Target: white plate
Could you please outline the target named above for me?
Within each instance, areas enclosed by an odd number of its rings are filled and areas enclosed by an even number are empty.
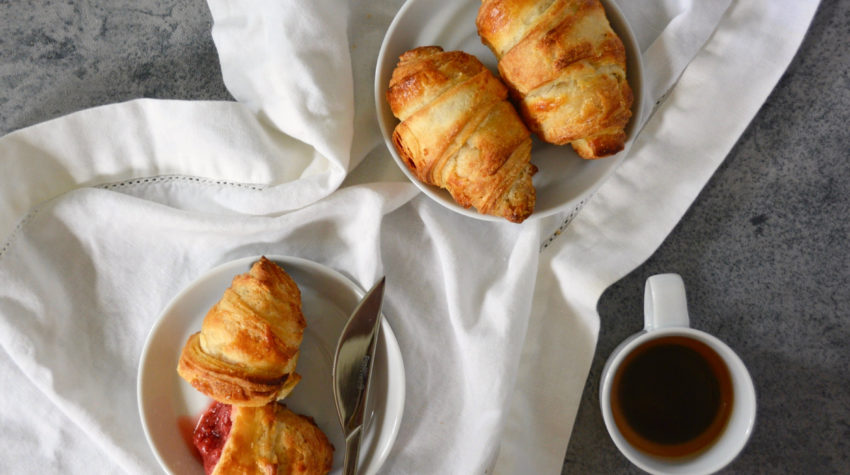
[[[415,47],[431,45],[441,46],[445,51],[460,50],[472,54],[496,74],[496,58],[478,37],[475,21],[481,0],[408,0],[400,9],[387,31],[378,57],[375,81],[375,92],[378,121],[386,145],[399,167],[412,182],[431,198],[445,207],[467,216],[490,221],[504,221],[503,218],[478,213],[472,208],[466,209],[454,202],[448,192],[437,187],[423,184],[408,169],[398,155],[392,142],[392,133],[398,121],[393,115],[386,100],[386,92],[392,72],[401,54]],[[536,191],[535,209],[529,220],[545,217],[559,212],[577,210],[584,200],[592,194],[617,167],[623,159],[637,133],[644,98],[643,87],[643,70],[637,40],[616,3],[610,0],[602,0],[611,26],[624,42],[627,56],[627,76],[634,95],[633,116],[626,130],[628,138],[625,151],[599,160],[583,160],[568,145],[558,146],[545,143],[534,137],[531,160],[539,169],[533,180]]]
[[[195,390],[178,375],[176,369],[180,353],[189,336],[200,330],[202,320],[207,312],[229,286],[234,276],[248,271],[260,255],[235,260],[214,268],[178,294],[166,308],[150,332],[141,357],[138,379],[138,399],[141,419],[147,439],[155,455],[166,472],[183,475],[203,475],[204,471],[178,426],[181,422],[196,420],[212,400]],[[313,417],[335,447],[333,473],[341,472],[345,445],[334,404],[332,388],[332,362],[338,338],[349,316],[365,293],[354,283],[338,272],[316,263],[299,258],[279,256],[266,256],[279,264],[292,276],[302,292],[302,307],[307,323],[297,369],[302,379],[285,401],[286,405],[295,412]],[[405,377],[402,359],[397,342],[388,322],[384,318],[376,356],[367,417],[369,421],[362,444],[360,462],[363,473],[374,474],[384,462],[395,440],[402,417],[405,394]]]

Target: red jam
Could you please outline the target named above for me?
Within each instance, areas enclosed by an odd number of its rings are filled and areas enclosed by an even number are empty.
[[[231,406],[214,401],[201,417],[194,431],[193,442],[201,457],[206,474],[210,474],[215,467],[221,455],[222,450],[227,440],[231,427]]]

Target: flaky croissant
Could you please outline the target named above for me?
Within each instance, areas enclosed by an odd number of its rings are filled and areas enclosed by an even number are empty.
[[[499,73],[511,90],[527,126],[544,141],[560,145],[570,143],[581,157],[591,159],[614,154],[623,149],[626,138],[625,128],[631,116],[633,93],[626,79],[626,54],[622,41],[612,29],[599,0],[483,0],[476,21],[481,40],[497,55]]]
[[[302,313],[300,290],[290,276],[276,264],[262,256],[247,273],[236,276],[221,298],[206,314],[199,332],[190,336],[182,351],[178,364],[178,374],[199,391],[218,401],[228,404],[259,406],[284,397],[293,389],[300,379],[295,369],[306,322]]]
[[[278,475],[301,474],[327,474],[332,468],[334,447],[312,418],[294,413],[282,404],[274,403],[259,407],[230,406],[216,402],[202,416],[193,434],[193,441],[203,461],[205,472],[210,475],[239,474],[274,474]]]
[[[466,208],[475,207],[479,213],[503,217],[513,222],[521,222],[533,212],[536,197],[531,177],[537,169],[530,163],[531,138],[528,131],[507,99],[507,89],[477,58],[461,51],[446,52],[438,46],[418,47],[401,55],[392,75],[386,97],[394,115],[401,120],[393,132],[393,142],[398,153],[409,169],[422,182],[446,189],[457,203]]]

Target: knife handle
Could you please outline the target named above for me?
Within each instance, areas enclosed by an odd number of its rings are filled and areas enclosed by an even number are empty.
[[[358,462],[361,437],[361,432],[362,426],[359,426],[348,435],[345,442],[346,446],[345,450],[343,474],[346,475],[356,475]]]

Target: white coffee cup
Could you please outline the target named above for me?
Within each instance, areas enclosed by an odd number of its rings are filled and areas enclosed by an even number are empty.
[[[750,375],[740,358],[724,343],[712,335],[690,328],[684,283],[678,274],[658,274],[646,280],[643,330],[625,340],[612,352],[603,369],[600,385],[600,404],[606,428],[618,449],[633,463],[644,471],[657,474],[699,474],[716,472],[732,461],[745,446],[753,430],[756,413],[756,394]],[[679,408],[678,403],[652,404],[647,401],[668,401],[676,391],[690,395],[679,399],[686,402]],[[707,385],[672,390],[680,381],[690,380],[705,381]],[[673,361],[694,361],[693,379],[683,363],[670,370]],[[708,413],[690,405],[718,408],[715,415],[702,417],[694,414]],[[673,442],[666,430],[672,427],[671,432],[684,439]],[[689,431],[699,431],[698,427],[710,427],[691,439]],[[690,418],[684,428],[676,421]],[[667,369],[653,373],[654,366]],[[654,419],[670,421],[656,424]],[[696,354],[707,355],[704,360]],[[675,417],[686,413],[686,417]]]

